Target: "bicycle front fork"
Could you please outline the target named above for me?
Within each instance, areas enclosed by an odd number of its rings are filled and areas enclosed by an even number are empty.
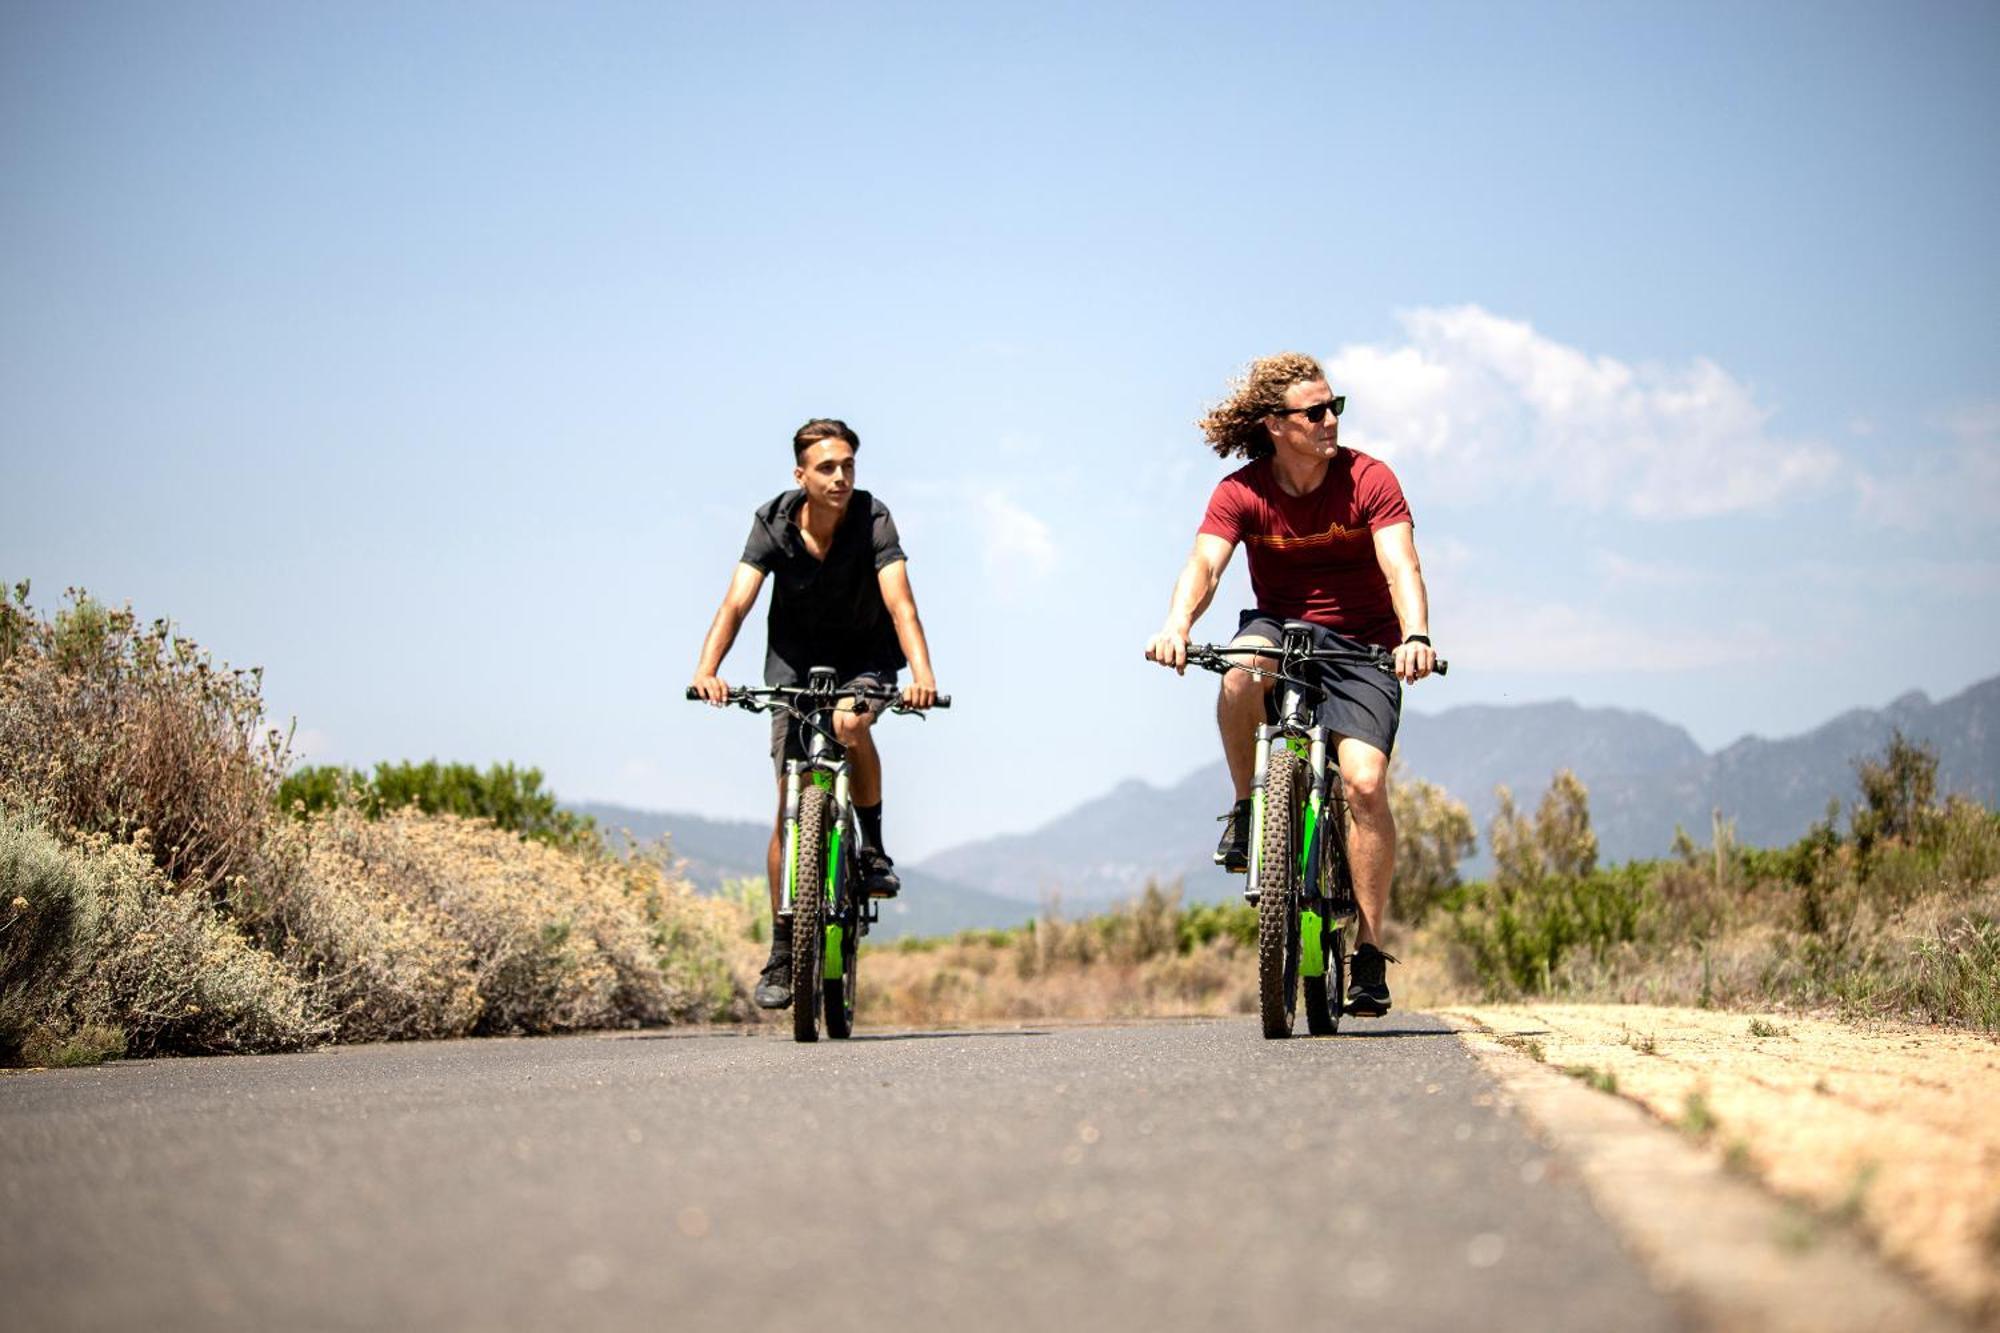
[[[1256,902],[1260,896],[1260,871],[1265,855],[1262,836],[1268,773],[1275,742],[1306,760],[1304,777],[1309,786],[1300,836],[1300,862],[1295,882],[1303,887],[1303,896],[1309,899],[1320,894],[1315,851],[1326,790],[1327,734],[1323,727],[1311,727],[1305,737],[1288,736],[1280,726],[1265,723],[1258,728],[1253,772],[1251,822],[1248,836],[1250,850],[1244,895],[1247,901]]]
[[[807,782],[825,782],[829,777],[824,769],[809,769],[803,761],[787,760],[783,826],[784,834],[780,919],[790,920],[794,912],[794,897],[798,887],[799,817],[802,791]],[[846,766],[842,763],[831,776],[830,827],[838,833],[831,841],[827,860],[828,882],[832,884],[844,834],[849,798],[849,778]],[[825,886],[813,886],[824,892]]]

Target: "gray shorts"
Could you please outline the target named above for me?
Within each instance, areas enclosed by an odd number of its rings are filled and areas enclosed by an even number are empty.
[[[1339,737],[1351,737],[1374,747],[1386,756],[1391,754],[1399,724],[1402,693],[1401,683],[1390,673],[1371,666],[1340,663],[1312,664],[1327,695],[1317,711],[1316,721]],[[1284,619],[1254,609],[1241,612],[1237,635],[1255,634],[1276,644],[1282,644]],[[1315,648],[1328,648],[1370,653],[1377,647],[1315,625]],[[1267,720],[1276,722],[1277,688],[1266,695]]]
[[[772,715],[770,749],[777,778],[782,783],[787,760],[806,758],[805,731],[799,720],[786,713],[776,713]],[[860,672],[847,680],[842,688],[894,688],[898,673],[892,669]]]

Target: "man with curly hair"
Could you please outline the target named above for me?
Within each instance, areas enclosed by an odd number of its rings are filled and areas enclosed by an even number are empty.
[[[1387,792],[1387,770],[1400,715],[1401,685],[1430,675],[1436,662],[1428,634],[1428,605],[1408,506],[1395,475],[1382,461],[1340,445],[1338,428],[1345,395],[1334,395],[1318,362],[1303,354],[1285,353],[1255,361],[1232,395],[1202,419],[1203,432],[1218,456],[1248,460],[1216,485],[1162,627],[1145,648],[1146,658],[1184,673],[1191,627],[1208,607],[1237,544],[1246,545],[1255,607],[1241,612],[1232,647],[1276,647],[1286,620],[1310,621],[1327,645],[1363,651],[1372,645],[1393,651],[1394,680],[1377,669],[1324,665],[1327,698],[1318,718],[1337,738],[1337,762],[1354,823],[1349,848],[1360,918],[1347,1009],[1358,1016],[1381,1017],[1391,1006],[1381,941],[1394,865],[1395,829]],[[1246,870],[1257,727],[1264,721],[1272,678],[1231,671],[1223,676],[1216,716],[1236,798],[1214,859],[1232,873]]]
[[[793,435],[795,489],[784,491],[756,511],[744,551],[702,647],[691,686],[698,696],[720,707],[730,691],[718,671],[767,576],[776,576],[768,621],[765,676],[767,685],[803,685],[812,665],[830,665],[847,686],[894,686],[899,669],[908,664],[913,680],[901,690],[904,704],[929,709],[937,700],[936,683],[896,524],[882,501],[855,486],[858,435],[840,419],[815,418]],[[893,898],[901,888],[882,835],[882,764],[871,734],[876,712],[854,708],[852,698],[842,701],[834,719],[834,735],[846,749],[861,840],[860,864],[869,895]],[[778,810],[767,852],[767,874],[774,921],[772,949],[753,996],[760,1007],[779,1010],[792,1003],[791,920],[780,912],[785,762],[806,757],[804,737],[796,720],[780,714],[773,719],[771,752],[778,779]]]

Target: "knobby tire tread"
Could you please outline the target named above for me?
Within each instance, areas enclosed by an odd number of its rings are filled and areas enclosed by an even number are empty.
[[[1259,994],[1263,1035],[1271,1040],[1290,1037],[1296,1008],[1299,948],[1298,939],[1297,889],[1299,821],[1298,794],[1301,761],[1274,745],[1265,777],[1262,824],[1252,834],[1258,838]]]
[[[824,927],[826,847],[831,803],[830,793],[813,783],[801,791],[798,821],[798,854],[792,901],[793,915],[792,1014],[795,1041],[811,1042],[818,1041],[818,1019],[822,1000],[821,967]]]

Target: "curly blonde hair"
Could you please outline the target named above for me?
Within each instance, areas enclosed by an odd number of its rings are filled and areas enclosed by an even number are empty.
[[[1293,385],[1326,378],[1317,360],[1303,353],[1285,352],[1252,361],[1244,375],[1232,383],[1231,396],[1214,406],[1198,423],[1208,443],[1224,459],[1234,456],[1253,461],[1274,453],[1274,446],[1263,421],[1268,415],[1285,407],[1284,394]]]

